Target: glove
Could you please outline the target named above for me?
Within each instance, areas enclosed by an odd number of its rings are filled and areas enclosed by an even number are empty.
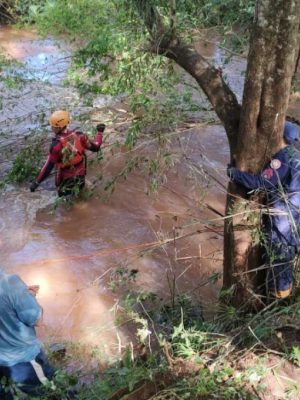
[[[33,192],[34,192],[39,185],[36,181],[33,181],[30,186],[30,191]]]
[[[98,124],[96,127],[97,131],[100,132],[104,132],[104,131],[106,127],[106,125],[104,124]]]
[[[230,164],[228,164],[227,169],[227,175],[229,178],[229,179],[233,181],[235,177],[235,174],[237,169]]]

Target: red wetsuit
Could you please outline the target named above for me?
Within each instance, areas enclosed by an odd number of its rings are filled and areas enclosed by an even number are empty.
[[[36,180],[38,184],[45,180],[50,174],[55,165],[56,171],[56,178],[55,180],[57,188],[64,182],[70,179],[80,177],[84,178],[86,174],[86,160],[85,149],[95,152],[99,152],[102,142],[102,132],[98,132],[94,141],[89,140],[87,135],[81,132],[73,131],[66,129],[63,132],[57,135],[52,140],[48,157]],[[75,155],[72,155],[72,160],[66,162],[65,159],[66,150],[72,145],[66,145],[70,137],[74,138],[76,142]]]

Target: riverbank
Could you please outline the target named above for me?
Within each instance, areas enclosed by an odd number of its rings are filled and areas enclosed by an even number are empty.
[[[86,105],[74,87],[65,87],[62,82],[43,81],[38,74],[31,80],[22,75],[21,87],[7,88],[1,120],[1,143],[8,153],[1,152],[3,172],[11,167],[24,143],[31,139],[36,144],[38,134],[43,137],[41,164],[50,140],[47,119],[49,110],[66,106],[73,111],[72,128],[78,125],[93,134],[96,122],[107,123],[106,143],[112,145],[103,151],[103,158],[90,160],[86,197],[70,207],[56,203],[53,181],[46,182],[34,195],[28,191],[28,183],[6,185],[1,194],[0,220],[1,232],[1,264],[9,271],[19,273],[28,284],[41,284],[39,299],[45,311],[45,325],[38,334],[45,343],[68,343],[66,358],[56,361],[59,367],[75,374],[89,386],[80,389],[82,399],[119,399],[136,390],[135,394],[126,399],[209,398],[255,398],[270,399],[297,398],[298,364],[297,341],[285,340],[286,331],[298,319],[297,304],[270,307],[258,316],[244,316],[232,307],[218,306],[217,299],[221,285],[224,209],[227,179],[225,173],[229,155],[223,128],[216,123],[214,112],[194,113],[167,133],[159,143],[153,132],[143,135],[132,150],[124,146],[128,125],[139,118],[122,98],[112,104],[106,102],[108,97],[100,97],[100,106]],[[240,97],[243,79],[241,71],[245,61],[234,61],[226,67]],[[31,33],[29,55],[34,50],[36,59],[46,60],[45,47],[49,41],[42,42]],[[222,57],[220,50],[213,44],[204,46],[207,57]],[[50,53],[58,52],[54,66],[59,66],[58,59],[69,57],[51,42]],[[162,167],[159,183],[155,188],[155,169]],[[21,32],[10,35],[15,38],[13,47],[19,45]],[[62,387],[69,384],[68,378],[63,378]],[[26,39],[20,47],[25,51]],[[296,337],[299,331],[292,328]]]

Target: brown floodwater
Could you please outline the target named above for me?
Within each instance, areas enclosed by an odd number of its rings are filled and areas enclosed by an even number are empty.
[[[71,208],[63,204],[53,210],[54,193],[50,182],[35,193],[30,193],[27,188],[19,189],[17,196],[14,190],[2,194],[2,208],[0,214],[3,226],[1,230],[2,250],[1,263],[8,271],[17,273],[29,284],[37,284],[41,286],[38,299],[44,308],[44,327],[40,334],[48,340],[75,340],[105,346],[105,355],[114,356],[124,344],[132,340],[130,329],[123,325],[119,329],[115,326],[120,294],[124,294],[125,287],[111,291],[116,279],[116,270],[137,270],[135,282],[128,284],[132,290],[151,292],[168,301],[171,297],[168,280],[176,280],[176,294],[188,292],[195,298],[207,304],[216,298],[220,283],[200,287],[209,276],[222,271],[222,218],[206,208],[207,204],[223,214],[225,193],[221,185],[211,183],[204,172],[195,171],[199,158],[203,157],[200,165],[221,181],[225,181],[224,165],[228,156],[228,151],[222,128],[216,125],[184,131],[181,140],[190,158],[190,163],[180,164],[167,174],[167,181],[158,193],[146,195],[149,179],[134,171],[126,180],[120,180],[108,201],[102,202],[103,189],[100,183],[91,199],[79,201]],[[124,154],[118,152],[112,156],[104,152],[105,158],[100,171],[107,179],[124,164]],[[99,172],[99,165],[89,167],[88,184]],[[192,233],[191,237],[174,240],[174,228],[179,237]],[[169,240],[167,244],[153,249],[153,245]],[[48,202],[48,207],[43,207],[43,201]],[[216,159],[216,147],[219,154]],[[203,179],[201,186],[198,179]]]
[[[177,156],[177,163],[167,172],[165,182],[156,193],[147,194],[150,178],[134,170],[126,179],[119,179],[111,196],[105,200],[102,180],[97,184],[94,195],[71,206],[60,204],[55,208],[56,195],[52,177],[34,193],[30,193],[27,185],[7,185],[0,195],[0,265],[7,271],[19,274],[27,284],[40,284],[38,299],[44,309],[44,327],[38,331],[43,340],[74,340],[103,347],[105,356],[111,357],[117,355],[129,341],[133,340],[132,333],[125,321],[117,328],[115,320],[121,309],[120,298],[128,289],[155,293],[162,299],[169,301],[173,294],[188,293],[205,305],[212,306],[221,285],[220,279],[214,284],[205,284],[210,275],[222,272],[223,221],[226,178],[225,167],[229,158],[228,146],[223,126],[195,123],[182,129],[179,140],[172,140],[172,150]],[[126,105],[119,104],[114,110],[84,108],[75,90],[63,88],[60,83],[66,72],[68,55],[50,39],[40,40],[34,31],[15,30],[10,28],[0,28],[0,45],[6,54],[24,63],[26,74],[36,79],[28,86],[8,94],[11,119],[2,111],[0,118],[2,160],[9,161],[2,150],[24,137],[28,128],[39,126],[38,120],[30,118],[34,114],[63,106],[76,111],[88,111],[93,121],[111,119],[116,122],[107,127],[110,141],[123,140],[122,122],[127,123]],[[108,148],[104,150],[104,160],[89,167],[87,182],[88,189],[100,173],[107,180],[123,168],[127,154],[119,149],[112,151]],[[229,80],[241,99],[244,61],[236,58],[226,68]],[[221,62],[223,56],[219,49],[210,41],[200,44],[206,56]],[[155,145],[142,146],[142,153],[150,157],[156,150]],[[129,271],[134,271],[136,280],[125,281]],[[202,96],[194,92],[195,99]]]
[[[37,79],[54,84],[59,82],[64,78],[70,59],[70,54],[67,50],[67,46],[61,42],[58,44],[55,40],[50,38],[42,39],[38,39],[36,30],[15,29],[8,26],[0,26],[0,50],[10,58],[18,61],[24,63],[23,76],[28,79]]]

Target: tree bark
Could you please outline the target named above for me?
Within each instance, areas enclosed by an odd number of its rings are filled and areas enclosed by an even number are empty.
[[[235,95],[224,81],[221,71],[215,68],[190,45],[183,43],[174,31],[165,27],[160,16],[150,0],[133,0],[150,34],[151,45],[150,52],[161,54],[173,60],[193,77],[207,96],[224,126],[228,137],[231,155],[231,159],[235,161],[238,168],[255,173],[260,171],[265,162],[275,153],[281,140],[288,100],[297,44],[297,33],[299,24],[300,0],[257,0],[256,14],[251,37],[242,109],[239,105]],[[260,265],[260,249],[253,246],[252,235],[259,226],[260,222],[259,213],[250,210],[257,207],[257,199],[251,202],[244,200],[248,197],[243,189],[231,183],[228,188],[227,215],[233,215],[225,221],[224,260],[224,287],[235,287],[234,303],[238,305],[249,303],[261,281],[261,277],[256,273],[248,273]]]
[[[257,14],[251,36],[242,108],[237,151],[237,164],[242,170],[246,169],[252,172],[258,172],[269,158],[278,150],[281,139],[289,98],[290,88],[297,48],[297,37],[299,22],[300,0],[260,0],[257,4]]]
[[[298,70],[300,59],[300,47],[299,45],[298,53],[295,65],[294,75],[296,75],[296,74]],[[299,36],[300,38],[300,35]]]
[[[300,0],[259,0],[257,4],[257,10],[251,37],[240,122],[237,147],[235,157],[237,168],[249,172],[258,173],[273,154],[279,150],[289,98],[291,81],[293,75],[297,48],[297,36],[299,23],[300,5]],[[229,197],[227,204],[227,214],[239,214],[227,220],[225,227],[226,238],[225,243],[224,284],[228,287],[235,284],[236,290],[236,303],[240,305],[249,301],[249,294],[256,291],[257,287],[264,284],[256,273],[251,274],[246,272],[261,265],[260,252],[253,244],[252,236],[260,226],[259,211],[247,212],[253,208],[258,208],[259,204],[251,199],[245,202],[245,193],[234,185],[230,185],[229,192],[235,195]],[[240,214],[244,210],[245,214]]]

